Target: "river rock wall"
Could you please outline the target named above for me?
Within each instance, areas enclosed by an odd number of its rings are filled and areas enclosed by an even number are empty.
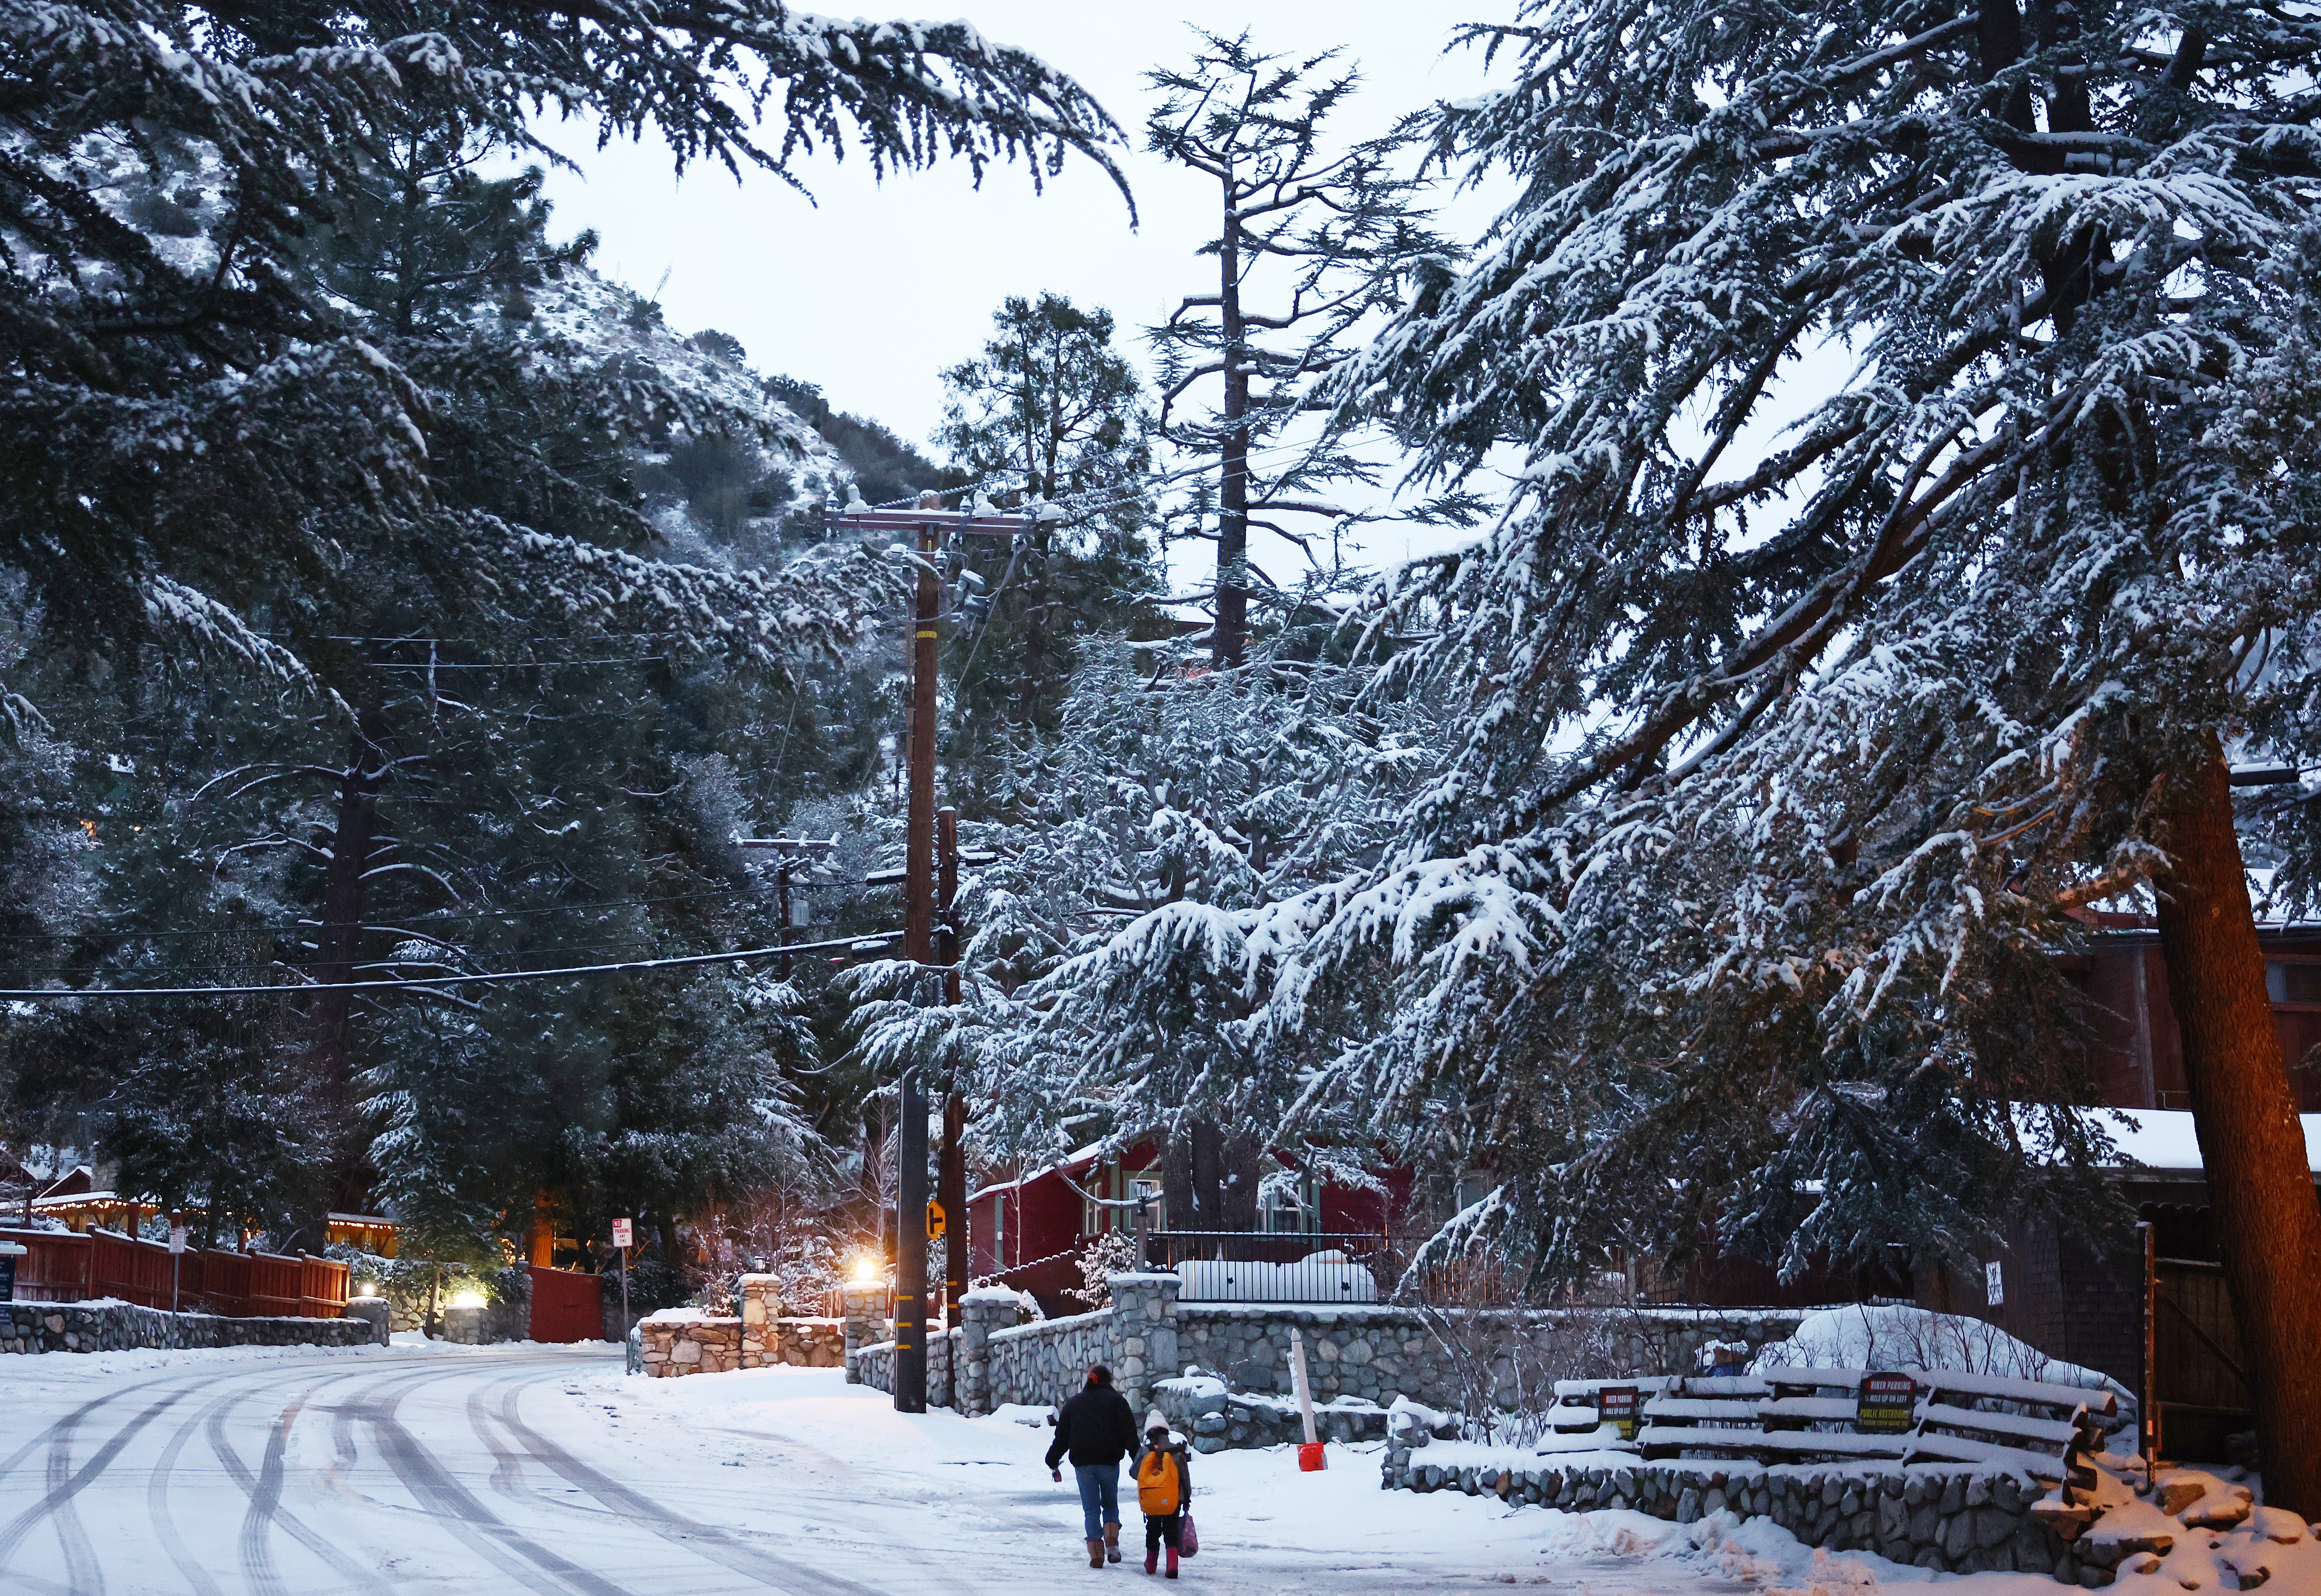
[[[150,1349],[194,1349],[250,1345],[353,1346],[373,1343],[377,1331],[367,1318],[226,1318],[149,1309],[122,1302],[53,1303],[0,1303],[0,1354],[35,1354]]]

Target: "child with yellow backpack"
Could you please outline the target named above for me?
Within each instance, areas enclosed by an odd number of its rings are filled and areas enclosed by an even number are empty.
[[[1188,1450],[1181,1443],[1172,1444],[1169,1423],[1157,1409],[1148,1412],[1145,1446],[1137,1457],[1133,1471],[1140,1507],[1144,1516],[1146,1551],[1144,1567],[1148,1575],[1156,1572],[1163,1546],[1167,1554],[1166,1578],[1179,1579],[1180,1551],[1189,1556],[1192,1548],[1185,1545],[1182,1534],[1188,1526],[1191,1492]]]

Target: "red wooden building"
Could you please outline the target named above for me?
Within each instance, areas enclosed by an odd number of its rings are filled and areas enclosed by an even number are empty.
[[[1088,1245],[1107,1233],[1133,1231],[1133,1209],[1109,1205],[1142,1199],[1148,1204],[1151,1265],[1168,1269],[1188,1258],[1232,1256],[1288,1262],[1324,1250],[1366,1254],[1389,1243],[1393,1218],[1406,1203],[1411,1183],[1406,1173],[1390,1174],[1384,1191],[1351,1187],[1310,1174],[1294,1178],[1294,1156],[1268,1154],[1277,1192],[1261,1205],[1259,1227],[1248,1233],[1197,1232],[1172,1227],[1157,1142],[1148,1139],[1109,1159],[1088,1147],[1054,1164],[982,1187],[969,1197],[971,1277],[994,1277],[1034,1295],[1047,1311],[1078,1311],[1083,1305],[1065,1295],[1084,1283],[1078,1259]]]

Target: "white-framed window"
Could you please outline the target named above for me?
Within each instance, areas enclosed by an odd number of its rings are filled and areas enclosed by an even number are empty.
[[[2276,959],[2267,959],[2265,966],[2266,985],[2269,1001],[2277,1006],[2321,1007],[2321,960]]]
[[[1278,1234],[1312,1233],[1320,1229],[1319,1182],[1310,1174],[1303,1174],[1292,1181],[1279,1181],[1270,1184],[1262,1206],[1261,1221],[1263,1230]]]

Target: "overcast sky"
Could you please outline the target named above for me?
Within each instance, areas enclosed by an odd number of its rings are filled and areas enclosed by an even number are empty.
[[[676,180],[665,147],[621,141],[596,150],[592,129],[571,123],[543,130],[548,141],[582,166],[549,180],[560,233],[591,226],[602,235],[598,269],[647,295],[667,272],[659,297],[669,324],[687,333],[713,326],[739,338],[755,368],[816,382],[837,407],[878,419],[923,448],[942,411],[941,369],[975,354],[988,333],[990,314],[1004,297],[1051,290],[1114,311],[1137,359],[1147,353],[1134,330],[1163,319],[1182,295],[1203,291],[1205,265],[1192,251],[1212,234],[1218,196],[1212,181],[1141,154],[1148,68],[1188,56],[1195,25],[1224,34],[1247,27],[1260,49],[1307,53],[1339,46],[1364,82],[1335,126],[1344,141],[1370,136],[1431,101],[1472,95],[1485,81],[1479,51],[1443,52],[1452,26],[1470,18],[1505,18],[1514,9],[1356,0],[1261,0],[1257,3],[1065,4],[1058,0],[968,0],[964,14],[989,37],[1032,50],[1086,85],[1135,139],[1121,157],[1141,214],[1135,229],[1108,178],[1076,160],[1038,196],[1022,168],[994,168],[978,193],[962,163],[875,183],[864,161],[801,160],[812,201],[763,173],[736,180],[722,169],[700,168]],[[1471,198],[1452,214],[1461,233],[1488,219]],[[916,14],[905,0],[890,14]]]

